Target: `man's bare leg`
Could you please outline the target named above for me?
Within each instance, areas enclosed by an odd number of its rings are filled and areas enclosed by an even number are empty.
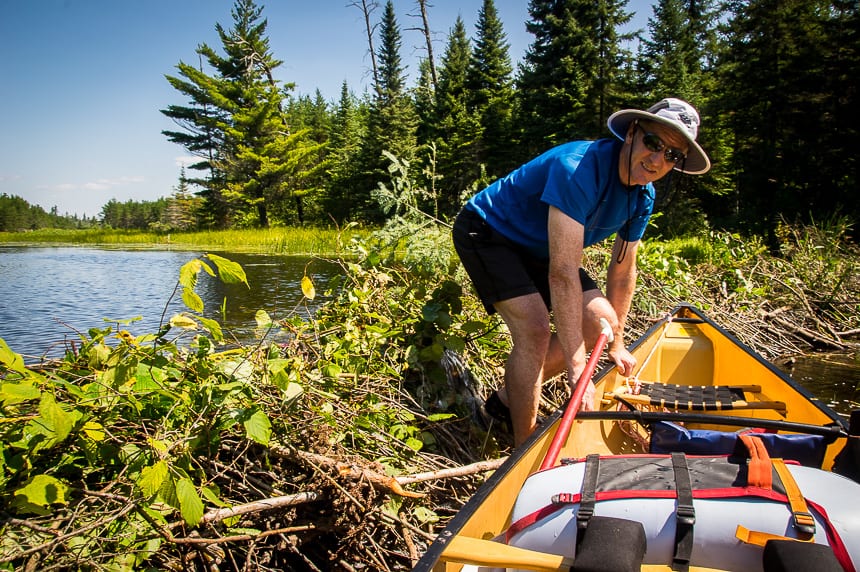
[[[522,444],[535,428],[542,381],[544,377],[544,363],[551,344],[550,316],[540,294],[530,294],[496,303],[495,307],[505,322],[511,334],[513,345],[505,367],[505,381],[504,392],[500,392],[500,399],[507,404],[511,412],[515,446]]]
[[[542,322],[530,323],[535,316],[541,316],[546,310],[541,297],[535,294],[498,303],[496,307],[511,332],[514,343],[505,369],[505,384],[498,392],[500,400],[510,408],[514,426],[515,446],[520,444],[535,430],[542,383],[562,373],[567,368],[562,348],[556,334],[552,333],[546,347],[543,360],[537,360],[544,335],[549,332],[549,318],[547,314],[546,331]],[[610,303],[598,289],[584,292],[583,302],[585,307],[583,330],[586,346],[592,348],[601,330],[599,320],[602,316],[614,327],[617,322],[617,317]],[[523,338],[521,342],[517,342],[518,337]]]

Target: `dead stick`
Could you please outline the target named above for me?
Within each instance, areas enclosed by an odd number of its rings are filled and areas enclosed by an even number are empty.
[[[431,480],[438,480],[450,478],[467,476],[482,472],[496,470],[506,461],[508,457],[501,458],[487,461],[482,461],[467,465],[445,469],[397,477],[397,481],[402,485]]]
[[[376,488],[397,494],[401,496],[413,498],[422,498],[427,495],[404,490],[397,478],[385,475],[366,467],[359,466],[354,463],[348,463],[336,460],[317,454],[277,445],[270,446],[270,452],[277,456],[284,458],[303,461],[333,469],[341,476],[356,480],[366,479]]]
[[[228,518],[245,514],[259,512],[272,509],[298,505],[313,502],[320,499],[320,494],[311,491],[295,494],[269,498],[227,508],[217,509],[211,511],[203,515],[201,523],[219,522]]]

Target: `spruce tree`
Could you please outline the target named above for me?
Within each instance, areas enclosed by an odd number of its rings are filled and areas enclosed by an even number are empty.
[[[362,155],[362,162],[365,169],[364,183],[357,194],[359,212],[363,212],[368,220],[381,220],[382,213],[372,199],[372,192],[380,182],[386,183],[389,179],[388,170],[389,162],[382,153],[386,151],[405,161],[412,161],[415,154],[417,120],[413,103],[406,89],[406,70],[400,54],[402,40],[394,9],[393,2],[389,0],[386,4],[380,26],[380,46],[377,56],[379,76],[379,83],[371,105],[367,137]]]
[[[628,0],[530,0],[529,11],[531,18],[525,25],[535,37],[525,56],[525,60],[520,69],[518,81],[522,111],[520,123],[523,127],[527,154],[531,155],[551,145],[578,138],[593,138],[605,135],[605,120],[617,104],[625,57],[619,46],[620,41],[631,36],[617,34],[617,28],[628,22],[631,16],[622,10]]]
[[[441,214],[452,216],[457,213],[461,205],[461,197],[466,189],[470,188],[478,177],[480,172],[477,158],[475,154],[479,129],[478,121],[469,108],[469,92],[467,86],[467,73],[471,53],[470,44],[462,18],[458,17],[450,31],[440,67],[432,132],[437,154],[437,170],[442,179],[437,184]]]
[[[640,82],[640,98],[629,103],[643,109],[666,97],[677,97],[688,101],[698,109],[702,120],[698,141],[709,153],[713,162],[718,165],[721,131],[717,117],[709,113],[707,94],[710,90],[711,76],[705,47],[713,43],[715,38],[713,0],[660,0],[654,5],[653,15],[648,22],[650,36],[642,42],[639,60]],[[659,222],[661,234],[668,237],[688,234],[705,226],[707,222],[701,209],[702,200],[709,200],[709,195],[722,193],[726,187],[725,171],[721,166],[717,166],[705,177],[691,177],[672,175],[656,183],[658,190],[655,210],[664,214]]]
[[[513,146],[512,127],[512,117],[515,97],[512,76],[513,69],[509,54],[509,45],[493,0],[484,0],[478,16],[476,40],[467,72],[468,106],[479,122],[480,128],[474,155],[479,163],[485,165],[487,174],[491,178],[502,176],[514,166],[510,151]]]
[[[728,26],[728,48],[720,65],[720,79],[724,92],[720,105],[734,138],[736,179],[735,215],[746,227],[761,231],[773,229],[779,214],[789,219],[819,219],[835,212],[857,212],[856,190],[851,191],[856,180],[856,170],[846,172],[845,167],[856,163],[855,154],[832,134],[843,131],[845,125],[834,123],[834,115],[841,107],[835,103],[843,94],[849,99],[856,93],[855,80],[842,75],[842,83],[832,75],[836,67],[845,66],[844,55],[833,41],[838,19],[846,17],[827,0],[755,0],[731,3],[734,15]]]
[[[329,137],[330,162],[329,183],[323,202],[325,213],[339,223],[355,217],[356,213],[353,209],[357,201],[354,194],[361,181],[359,177],[360,171],[359,156],[366,129],[366,119],[363,115],[361,105],[344,80],[340,96],[331,121]]]

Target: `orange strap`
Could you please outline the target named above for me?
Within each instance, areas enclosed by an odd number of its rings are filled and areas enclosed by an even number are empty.
[[[759,487],[768,490],[772,490],[772,469],[769,455],[762,440],[748,435],[740,434],[739,437],[748,449],[750,456],[750,460],[748,466],[748,476],[747,485]]]
[[[793,538],[757,531],[752,531],[739,524],[736,530],[736,537],[742,542],[763,547],[767,541],[773,539],[813,542],[815,532],[815,520],[809,511],[808,506],[793,476],[782,459],[772,459],[771,463],[780,478],[788,500],[793,517],[793,525],[797,531],[798,538]],[[753,462],[751,458],[749,474],[750,485],[753,480]],[[753,455],[753,446],[745,440],[745,442]],[[753,441],[761,442],[758,438]]]
[[[805,540],[810,539],[815,533],[815,521],[809,510],[804,498],[795,480],[782,459],[773,459],[772,462],[774,468],[779,476],[784,488],[789,501],[790,507],[794,518],[793,523],[798,532],[799,537]]]
[[[798,540],[793,538],[757,531],[752,531],[741,525],[738,525],[736,531],[736,537],[742,542],[762,547],[770,540]]]

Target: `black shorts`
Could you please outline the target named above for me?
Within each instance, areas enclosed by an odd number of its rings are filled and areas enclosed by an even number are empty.
[[[454,246],[486,310],[491,314],[495,312],[494,303],[533,293],[540,293],[548,309],[551,309],[549,282],[549,260],[538,258],[524,248],[497,232],[475,212],[467,207],[460,212],[455,221],[452,233]],[[579,271],[583,292],[600,288],[597,284],[581,267]]]

